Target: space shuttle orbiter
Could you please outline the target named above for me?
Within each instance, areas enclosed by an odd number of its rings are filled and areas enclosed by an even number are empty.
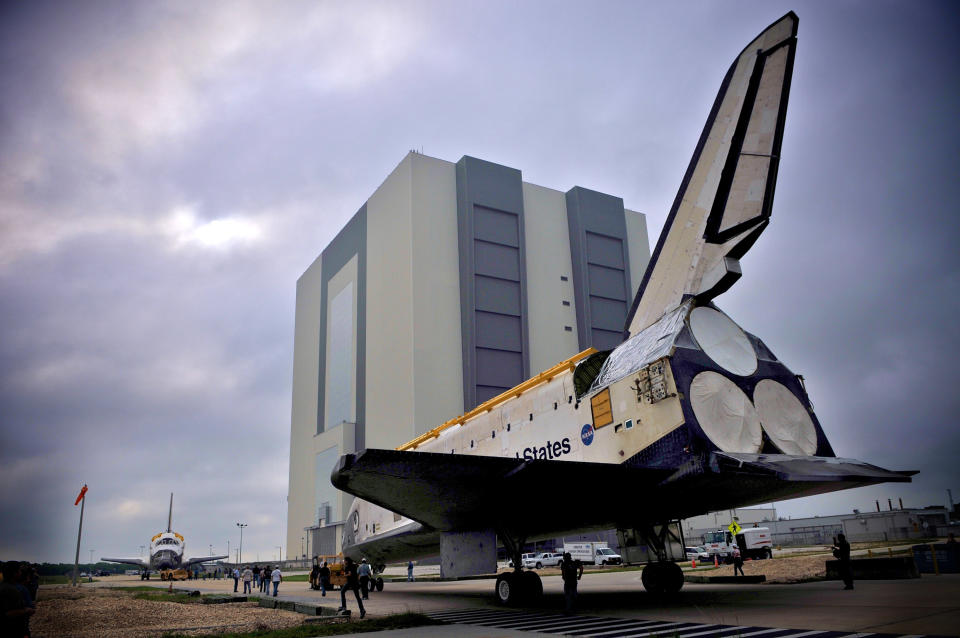
[[[817,419],[802,382],[759,338],[746,332],[713,303],[741,276],[739,260],[769,225],[796,45],[797,17],[792,11],[769,26],[739,54],[724,79],[625,323],[625,341],[612,351],[581,353],[394,450],[370,449],[342,456],[330,479],[336,487],[357,496],[344,528],[343,552],[376,564],[440,554],[442,575],[453,576],[495,572],[497,545],[506,547],[518,570],[497,576],[496,593],[502,603],[515,602],[542,591],[538,575],[521,569],[520,553],[526,541],[616,527],[625,560],[647,563],[641,579],[647,590],[672,592],[682,587],[683,540],[677,520],[704,513],[891,481],[909,481],[913,472],[890,471],[856,460],[837,457]]]
[[[185,569],[194,564],[227,558],[227,555],[204,556],[191,558],[184,558],[185,541],[183,536],[172,530],[172,512],[173,494],[171,493],[168,514],[168,522],[166,531],[158,533],[151,538],[149,548],[149,561],[137,558],[101,558],[100,560],[117,563],[134,565],[143,569],[160,571]]]

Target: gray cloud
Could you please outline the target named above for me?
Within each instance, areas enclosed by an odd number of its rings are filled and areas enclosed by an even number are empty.
[[[916,482],[778,504],[784,514],[833,513],[899,494],[912,505],[939,504],[960,475],[948,454],[959,447],[951,355],[958,351],[957,191],[958,79],[949,43],[959,21],[949,3],[696,3],[304,3],[86,3],[7,3],[0,25],[0,451],[0,555],[65,561],[72,557],[77,511],[70,504],[84,481],[91,486],[82,553],[132,555],[163,523],[168,492],[176,492],[174,520],[194,553],[236,545],[236,521],[248,522],[243,547],[266,561],[284,540],[295,280],[411,147],[451,161],[466,153],[523,169],[526,180],[564,190],[576,184],[621,195],[628,207],[647,213],[651,237],[657,237],[724,71],[746,41],[790,8],[801,16],[800,37],[773,223],[744,262],[745,278],[718,303],[806,379],[820,418],[838,453],[895,468],[923,470]]]

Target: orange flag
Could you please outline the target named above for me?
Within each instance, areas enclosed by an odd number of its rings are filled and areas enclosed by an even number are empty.
[[[75,506],[79,504],[84,497],[86,492],[88,491],[87,485],[85,484],[82,488],[75,502]]]

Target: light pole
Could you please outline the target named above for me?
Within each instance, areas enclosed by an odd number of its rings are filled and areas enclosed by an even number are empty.
[[[249,525],[243,523],[237,522],[236,524],[240,529],[240,546],[238,550],[238,563],[242,563],[242,540],[243,528]]]
[[[139,547],[140,551],[140,556],[142,557],[145,547],[144,545],[140,545]]]
[[[210,544],[209,547],[209,554],[207,555],[211,556],[213,555],[212,548],[212,544]]]
[[[94,549],[90,549],[90,562],[92,565],[93,561],[93,555],[96,550]]]
[[[282,560],[281,559],[282,551],[282,546],[275,546],[278,550],[278,561]]]
[[[304,543],[305,537],[301,536],[301,557],[306,559],[306,555],[304,549]]]

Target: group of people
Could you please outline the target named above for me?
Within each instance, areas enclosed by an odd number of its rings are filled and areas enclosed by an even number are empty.
[[[252,587],[257,587],[260,592],[270,596],[270,584],[272,581],[273,587],[273,596],[277,598],[279,586],[282,581],[282,573],[278,564],[272,571],[269,565],[262,568],[257,564],[252,568],[248,565],[241,570],[239,567],[234,568],[232,574],[234,581],[234,592],[238,592],[239,581],[243,580],[243,594],[252,594]]]
[[[2,573],[3,579],[0,583],[0,603],[2,615],[0,619],[0,636],[21,638],[30,636],[29,619],[35,613],[37,592],[39,587],[39,575],[37,570],[32,564],[15,561],[6,561],[2,567]]]

